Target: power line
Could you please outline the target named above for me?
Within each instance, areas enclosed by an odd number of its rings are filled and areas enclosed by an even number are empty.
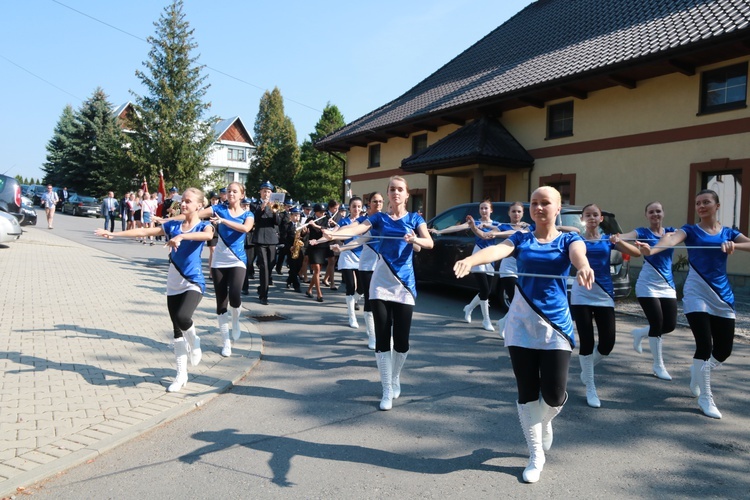
[[[147,40],[120,28],[101,20],[86,13],[69,6],[57,0],[51,0],[55,3],[61,6],[69,9],[81,15],[138,40],[148,44]],[[208,65],[203,65],[208,69],[215,72],[262,91],[268,90],[267,89],[255,84],[246,81],[240,78],[215,68]],[[285,100],[318,112],[322,113],[323,111],[296,100],[286,97]]]
[[[51,86],[73,97],[82,102],[85,100],[81,98],[56,85],[40,76],[34,73],[22,66],[2,55],[0,57],[11,64],[28,73],[34,77]]]

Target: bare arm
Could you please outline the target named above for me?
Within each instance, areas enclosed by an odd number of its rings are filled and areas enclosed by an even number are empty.
[[[511,255],[515,247],[511,241],[507,240],[499,244],[488,247],[479,251],[464,259],[457,261],[453,268],[457,278],[460,278],[469,274],[472,267],[479,265],[491,263]]]
[[[422,249],[428,250],[433,248],[434,243],[427,228],[426,223],[422,222],[416,229],[416,233],[407,234],[405,238],[407,242],[412,244],[417,245]]]
[[[576,276],[579,284],[590,290],[594,282],[594,273],[590,266],[586,256],[586,249],[584,241],[574,241],[570,246],[569,253],[571,262],[577,270]]]
[[[683,242],[686,238],[686,234],[683,230],[679,229],[676,232],[665,234],[657,243],[653,248],[648,243],[635,241],[635,245],[638,247],[642,254],[646,256],[653,255]]]

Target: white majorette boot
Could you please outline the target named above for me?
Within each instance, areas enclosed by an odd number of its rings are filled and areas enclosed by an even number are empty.
[[[358,329],[359,327],[357,319],[355,310],[356,298],[353,294],[345,296],[346,300],[348,317],[349,326],[352,328]]]
[[[376,340],[374,324],[374,318],[372,312],[364,311],[364,317],[368,339],[368,348],[373,351],[376,347]]]
[[[545,462],[545,456],[542,441],[542,429],[541,412],[539,401],[533,401],[525,404],[517,404],[519,419],[526,441],[530,455],[528,464],[523,473],[523,481],[527,483],[534,483],[538,481]]]
[[[601,354],[598,350],[598,344],[597,347],[596,345],[592,354],[593,358],[593,366],[596,366],[608,356],[606,356]]]
[[[187,359],[188,355],[187,348],[187,341],[183,338],[174,339],[174,349],[176,365],[176,375],[173,383],[168,386],[167,392],[178,392],[186,385],[188,380],[187,367]]]
[[[567,401],[568,397],[567,393],[565,393],[565,398],[563,402],[560,406],[554,407],[548,406],[544,401],[542,397],[540,397],[539,401],[541,412],[542,434],[542,445],[544,451],[549,451],[553,442],[553,431],[551,422],[560,412]]]
[[[229,314],[230,313],[226,312],[218,316],[219,329],[222,337],[223,345],[221,352],[222,357],[227,357],[231,356],[231,342],[229,330]]]
[[[194,325],[190,325],[192,326],[186,330],[182,332],[185,339],[191,365],[192,366],[197,366],[200,362],[202,358],[202,351],[200,345],[200,339],[197,335]]]
[[[392,387],[392,362],[391,351],[384,352],[376,352],[376,360],[380,375],[382,387],[382,398],[379,406],[381,410],[390,410],[392,407],[393,392]]]
[[[721,419],[722,415],[716,406],[713,400],[710,381],[711,371],[717,369],[721,364],[711,356],[710,359],[705,361],[701,369],[700,378],[700,388],[701,392],[698,398],[698,404],[705,415],[717,419]]]
[[[479,295],[477,294],[468,305],[463,308],[465,321],[468,323],[471,323],[471,314],[474,309],[479,305],[480,301]]]
[[[482,312],[483,317],[483,321],[482,325],[484,330],[492,332],[496,330],[493,327],[489,312],[489,300],[480,300],[480,308]]]
[[[228,309],[231,313],[232,327],[232,336],[233,340],[238,341],[241,335],[240,316],[240,308],[235,308],[230,306]]]
[[[507,313],[506,312],[506,316],[504,316],[497,321],[497,329],[499,333],[500,338],[504,340],[505,338],[504,330]]]
[[[701,376],[701,371],[705,360],[696,359],[692,359],[693,362],[690,368],[690,373],[691,377],[690,382],[690,391],[694,397],[698,397],[701,392],[700,384]]]
[[[594,383],[594,359],[593,361],[594,354],[586,356],[578,355],[581,367],[581,373],[580,377],[582,382],[586,387],[586,393],[587,403],[590,407],[597,408],[601,407],[601,403],[598,397]]]
[[[633,347],[636,352],[640,354],[642,353],[642,343],[643,339],[647,337],[650,329],[649,325],[644,327],[636,328],[630,332],[633,337]]]
[[[400,378],[400,374],[407,357],[408,352],[401,353],[394,350],[392,352],[392,398],[395,399],[399,398],[401,391]]]
[[[664,366],[662,352],[662,336],[658,337],[649,337],[649,342],[651,351],[653,358],[653,374],[658,378],[664,380],[672,380],[672,378]]]

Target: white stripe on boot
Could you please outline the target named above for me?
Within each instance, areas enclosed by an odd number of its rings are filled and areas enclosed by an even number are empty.
[[[483,323],[482,325],[484,330],[487,331],[494,332],[495,330],[492,323],[489,312],[489,300],[480,300],[480,307],[483,317]]]
[[[542,397],[540,397],[539,401],[541,412],[542,434],[542,445],[544,451],[549,451],[553,442],[553,431],[551,423],[554,418],[558,415],[567,401],[568,397],[567,393],[565,393],[564,401],[560,406],[552,407],[546,404]]]
[[[601,403],[598,397],[594,383],[594,366],[593,353],[592,355],[584,356],[578,355],[581,368],[581,373],[580,377],[586,388],[586,393],[587,403],[590,407],[597,408],[601,407]]]
[[[218,315],[219,328],[222,338],[223,343],[223,347],[221,353],[222,357],[227,357],[231,356],[231,342],[229,330],[229,313],[225,311],[225,313]]]
[[[346,301],[348,318],[349,326],[352,328],[358,329],[359,327],[358,322],[356,316],[355,307],[356,299],[354,295],[345,295]]]
[[[197,335],[194,325],[190,325],[192,326],[183,332],[183,337],[185,338],[191,366],[198,366],[202,358],[202,351],[200,345],[200,339]]]
[[[392,406],[393,393],[392,388],[392,362],[391,351],[387,351],[385,352],[376,352],[376,360],[380,375],[382,388],[382,398],[380,404],[380,410],[390,410]]]
[[[374,317],[372,312],[365,311],[364,314],[367,335],[368,337],[368,348],[373,351],[376,347],[376,340],[374,324]]]
[[[235,308],[231,306],[228,308],[231,314],[232,322],[232,337],[235,341],[239,340],[241,335],[240,314],[240,308]]]
[[[168,386],[167,392],[178,392],[186,385],[188,380],[187,367],[187,359],[188,355],[187,350],[187,341],[183,338],[178,338],[174,340],[174,349],[176,369],[176,375],[173,383]]]
[[[711,375],[711,371],[716,369],[719,367],[720,363],[711,356],[709,360],[705,361],[701,369],[700,378],[700,387],[701,393],[698,399],[699,406],[705,415],[717,419],[721,419],[722,415],[716,406],[713,400],[710,381]]]
[[[393,399],[399,398],[401,391],[400,378],[400,374],[404,364],[407,357],[408,352],[400,353],[394,350],[392,352],[392,387]]]
[[[633,346],[634,350],[638,353],[642,353],[642,342],[644,338],[648,336],[650,328],[649,326],[645,326],[647,327],[635,328],[630,332],[633,337]]]
[[[468,323],[471,323],[471,314],[474,309],[479,305],[480,301],[479,295],[477,294],[468,305],[463,308],[465,321]]]
[[[672,380],[672,378],[664,366],[662,352],[662,337],[649,337],[649,342],[651,351],[653,358],[653,374],[658,378],[664,380]]]
[[[542,430],[541,413],[539,401],[533,401],[525,404],[517,404],[519,419],[524,435],[530,455],[528,464],[523,473],[523,481],[529,483],[534,483],[538,481],[545,462],[545,456],[542,443]]]

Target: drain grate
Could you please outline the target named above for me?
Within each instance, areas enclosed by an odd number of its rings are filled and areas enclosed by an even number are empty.
[[[276,313],[265,315],[248,315],[252,318],[260,322],[264,322],[281,321],[286,320],[286,318]]]

